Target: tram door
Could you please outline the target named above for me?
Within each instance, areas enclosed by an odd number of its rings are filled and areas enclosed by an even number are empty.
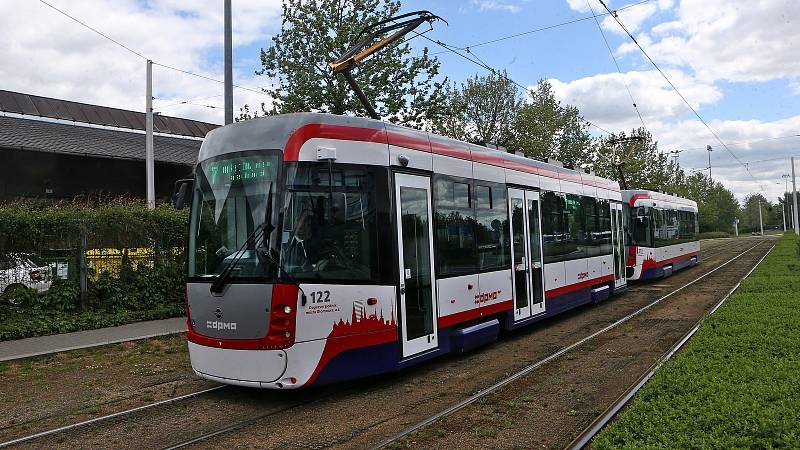
[[[399,263],[400,275],[398,308],[400,315],[403,357],[409,356],[437,347],[437,306],[434,280],[432,215],[430,177],[402,174],[395,174],[395,191]]]
[[[612,236],[615,289],[626,284],[625,265],[625,240],[623,214],[623,208],[621,203],[611,202],[611,214]]]
[[[512,268],[515,320],[521,320],[545,312],[543,273],[542,246],[539,193],[534,191],[526,191],[510,188],[509,193],[509,209],[511,216]]]

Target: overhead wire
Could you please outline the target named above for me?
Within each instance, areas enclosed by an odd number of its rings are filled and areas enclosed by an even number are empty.
[[[527,92],[529,91],[529,87],[523,85],[508,77],[506,73],[501,72],[484,62],[467,47],[466,51],[471,54],[474,58],[472,58],[457,51],[458,47],[445,43],[440,40],[431,38],[422,34],[412,31],[415,35],[422,37],[427,40],[438,45],[446,50],[455,54],[489,71],[493,74],[501,76],[513,84]],[[600,126],[580,116],[581,120],[594,127],[610,135],[613,133]]]
[[[219,83],[224,84],[224,81],[190,71],[165,64],[155,61],[150,58],[102,32],[62,10],[44,0],[38,0],[43,4],[102,37],[131,53],[147,61],[148,59],[152,64],[192,76]],[[269,97],[269,95],[263,91],[235,84],[232,86],[242,90],[248,91]]]
[[[742,165],[753,180],[757,182],[763,188],[762,184],[750,171],[748,167],[738,158],[713,129],[702,117],[675,85],[650,56],[632,34],[619,18],[607,5],[604,0],[598,0],[600,3],[613,18],[638,48],[678,95],[687,106],[729,154],[741,165]]]
[[[587,5],[589,8],[599,31],[617,70],[621,77],[624,85],[629,97],[642,125],[643,129],[649,133],[639,109],[630,89],[630,88],[620,67],[617,59],[612,50],[596,14],[594,9],[591,5],[590,0],[586,0]]]
[[[729,141],[726,143],[730,146],[735,146],[767,141],[787,139],[792,138],[796,138],[800,137],[800,134],[792,134],[794,135],[789,135],[749,140],[733,141]],[[706,150],[706,146],[699,147],[685,148],[681,149],[681,151]],[[678,145],[674,147],[679,148]]]
[[[593,16],[587,16],[563,22],[529,30],[481,42],[471,44],[459,49],[473,48],[523,36],[553,29],[593,19]],[[641,5],[652,1],[654,0],[645,0],[632,4],[619,8],[614,11],[621,11]],[[610,13],[602,13],[597,16],[600,17],[608,15]],[[444,53],[447,51],[438,52],[438,54]]]

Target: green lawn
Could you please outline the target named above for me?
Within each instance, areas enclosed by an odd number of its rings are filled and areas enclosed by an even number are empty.
[[[639,393],[628,410],[623,413],[593,440],[593,448],[800,448],[800,239],[792,233],[780,240],[773,251],[717,312],[707,319],[681,354],[663,366],[656,375]]]

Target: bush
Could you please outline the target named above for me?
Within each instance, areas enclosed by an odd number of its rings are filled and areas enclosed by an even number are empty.
[[[187,210],[178,211],[167,205],[161,205],[150,211],[142,201],[123,199],[105,199],[94,202],[47,202],[26,200],[0,204],[0,255],[8,253],[33,253],[50,262],[58,261],[68,267],[66,279],[55,277],[49,290],[40,295],[31,290],[16,294],[13,303],[4,302],[0,309],[0,340],[121,324],[130,321],[181,315],[184,306],[185,264],[184,249],[188,217]],[[88,264],[86,303],[81,303],[80,265],[81,252],[85,252]],[[7,326],[12,320],[20,326]]]

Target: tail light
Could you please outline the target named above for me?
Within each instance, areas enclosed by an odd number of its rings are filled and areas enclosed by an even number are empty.
[[[191,321],[190,314],[188,298],[188,285],[185,289],[185,309],[187,320],[187,327],[188,331],[193,329]]]
[[[628,249],[628,257],[627,261],[626,266],[631,267],[635,266],[636,262],[636,257],[637,247],[635,246],[630,246]]]
[[[33,281],[37,281],[41,279],[41,273],[37,270],[31,270],[29,274],[31,280]]]
[[[293,285],[279,284],[273,285],[269,325],[264,347],[266,349],[282,349],[290,347],[294,344],[296,323],[298,287]]]

